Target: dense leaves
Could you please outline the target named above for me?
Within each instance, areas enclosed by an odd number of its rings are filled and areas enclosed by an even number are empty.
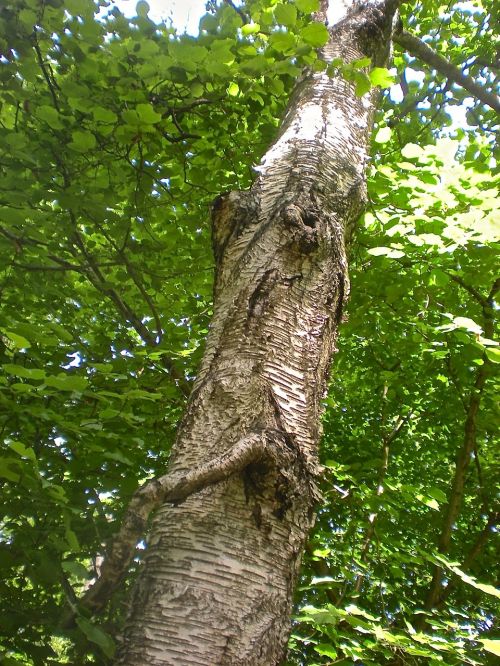
[[[208,219],[211,200],[221,192],[250,185],[254,167],[274,136],[293,83],[304,67],[322,68],[315,50],[328,39],[324,25],[310,21],[316,0],[283,2],[252,0],[237,8],[230,3],[211,3],[197,38],[177,35],[172,27],[152,23],[144,1],[131,21],[106,3],[87,0],[6,0],[0,9],[0,294],[0,366],[2,525],[0,534],[1,664],[109,663],[125,612],[132,572],[102,618],[80,614],[75,627],[63,628],[60,620],[98,573],[104,550],[132,493],[144,479],[162,473],[196,368],[211,313],[212,262]],[[352,255],[352,295],[326,404],[323,450],[325,499],[306,556],[291,644],[290,664],[493,664],[499,652],[498,607],[498,450],[495,446],[494,370],[500,355],[494,337],[497,283],[494,276],[498,218],[494,177],[494,112],[398,49],[394,57],[404,101],[396,105],[397,85],[384,100],[374,138],[369,210],[360,226]],[[405,26],[485,86],[494,86],[493,2],[442,8],[429,2],[406,8]],[[360,95],[372,86],[389,86],[393,78],[385,69],[365,74],[367,63],[335,63],[331,73],[353,80]]]

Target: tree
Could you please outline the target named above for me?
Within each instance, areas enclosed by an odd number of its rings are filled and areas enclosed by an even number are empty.
[[[308,0],[213,5],[196,40],[149,21],[147,3],[138,2],[136,18],[129,22],[116,10],[96,21],[94,2],[17,0],[1,9],[2,142],[11,151],[2,158],[2,351],[5,454],[0,464],[6,497],[2,547],[5,663],[108,663],[118,634],[120,663],[281,663],[285,653],[295,583],[304,546],[307,551],[288,662],[305,663],[485,663],[499,651],[495,632],[494,543],[497,521],[493,405],[495,282],[493,278],[496,203],[490,175],[495,113],[492,7],[453,9],[443,15],[427,4],[401,12],[404,29],[394,20],[398,2],[348,3],[329,32],[324,25],[327,5]],[[369,187],[369,210],[358,230],[351,264],[356,278],[343,345],[328,398],[323,392],[348,293],[347,246],[367,202],[365,183],[371,132],[381,91],[393,81],[386,67],[392,41],[437,70],[407,83],[403,72],[420,66],[399,50],[394,58],[406,100],[397,108],[387,96],[378,114]],[[446,107],[470,93],[469,128],[446,131]],[[215,195],[212,212],[215,263],[214,310],[204,351],[202,344],[211,314],[208,208]],[[156,508],[142,567],[132,558]],[[326,475],[318,464],[319,420],[325,405],[323,457]],[[327,499],[309,543],[305,545],[320,498],[319,485]],[[124,635],[128,588],[140,568]],[[169,461],[165,466],[186,397],[191,392]],[[250,168],[265,154],[256,178]],[[427,46],[412,33],[431,36]]]

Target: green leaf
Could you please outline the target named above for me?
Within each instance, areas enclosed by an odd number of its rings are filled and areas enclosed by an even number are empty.
[[[454,565],[446,563],[447,568],[454,572],[458,576],[466,583],[471,586],[481,591],[498,599],[500,599],[500,590],[491,585],[478,582],[474,577],[468,575],[464,572],[458,567]]]
[[[471,332],[479,334],[483,332],[481,327],[473,320],[469,318],[465,317],[459,317],[454,317],[453,323],[458,327],[463,328]]]
[[[500,656],[500,640],[496,639],[480,639],[484,649],[491,653],[495,655]]]
[[[111,637],[100,628],[83,617],[78,617],[76,620],[77,625],[89,641],[99,646],[105,655],[110,659],[114,656],[115,648],[115,644]]]
[[[45,377],[45,383],[46,385],[62,391],[70,391],[83,392],[88,387],[88,380],[84,377],[60,373],[56,376],[49,376]]]
[[[9,447],[21,456],[27,458],[32,461],[36,463],[36,456],[34,450],[31,448],[26,446],[20,442],[16,441],[9,442]]]
[[[23,336],[13,332],[9,331],[3,331],[2,334],[7,337],[15,348],[19,350],[25,349],[29,349],[31,347],[31,343]]]
[[[261,29],[259,24],[257,23],[249,23],[244,25],[243,25],[241,29],[243,35],[246,36],[258,33]]]
[[[442,326],[436,327],[440,330],[446,331],[450,331],[458,329],[462,329],[467,331],[476,335],[482,335],[483,331],[482,327],[478,325],[475,321],[470,318],[458,316],[452,319],[451,323]]]
[[[14,364],[4,364],[3,367],[6,373],[17,376],[18,377],[35,380],[41,380],[45,378],[45,371],[41,369],[31,368],[26,368],[26,367]]]
[[[347,70],[348,69],[353,70],[357,70],[362,69],[367,67],[371,64],[371,60],[372,61],[370,57],[367,56],[362,58],[356,59],[350,62],[349,64],[345,66]]]
[[[59,130],[63,129],[65,127],[61,121],[59,113],[56,109],[50,106],[42,105],[37,109],[36,114],[39,118],[47,123],[52,129]]]
[[[445,493],[440,489],[436,487],[431,487],[426,489],[426,494],[438,501],[438,502],[443,503],[447,502],[447,498],[446,493]]]
[[[228,86],[228,90],[227,90],[229,95],[235,97],[239,94],[239,89],[240,91],[238,84],[234,82],[233,82]]]
[[[18,483],[21,477],[20,474],[13,470],[12,467],[16,468],[15,467],[16,461],[11,459],[0,459],[0,477],[8,480],[14,483]]]
[[[402,251],[394,248],[388,247],[384,247],[380,246],[382,247],[370,248],[367,253],[374,256],[386,256],[390,258],[399,258],[404,256],[406,254]]]
[[[416,159],[421,158],[424,154],[424,150],[418,145],[410,142],[405,145],[401,151],[402,156],[408,159]]]
[[[355,82],[355,93],[357,97],[361,97],[370,91],[372,86],[368,76],[364,72],[360,71],[354,71],[353,74],[353,79]]]
[[[87,568],[80,563],[75,561],[68,560],[61,563],[61,566],[64,571],[80,579],[84,580],[88,580],[90,576]]]
[[[151,104],[140,103],[136,107],[136,111],[141,121],[146,124],[155,124],[161,121],[161,114],[155,111]]]
[[[146,0],[139,0],[136,5],[136,10],[137,16],[145,18],[147,18],[148,14],[150,10],[150,6]]]
[[[323,656],[326,656],[332,659],[336,659],[338,653],[336,649],[332,646],[328,644],[324,643],[320,643],[314,647],[314,651]]]
[[[80,545],[76,534],[70,527],[66,527],[65,532],[65,538],[68,545],[71,550],[76,552],[80,551]],[[62,496],[57,496],[56,494],[55,500],[64,500]],[[50,489],[53,490],[53,488]]]
[[[117,461],[128,466],[133,466],[133,462],[128,458],[122,454],[118,451],[110,452],[112,451],[108,451],[104,453],[104,457],[108,459]]]
[[[286,54],[294,52],[295,48],[295,39],[294,35],[290,33],[280,32],[275,32],[270,35],[269,44],[276,50],[282,53]]]
[[[95,148],[96,144],[96,138],[91,132],[87,131],[76,130],[71,133],[72,141],[68,144],[74,151],[85,153]]]
[[[295,0],[295,3],[299,11],[300,11],[306,14],[313,13],[319,10],[319,0]]]
[[[378,67],[374,67],[369,74],[370,81],[373,86],[379,86],[383,88],[390,87],[395,81],[395,77],[385,68]]]
[[[33,30],[33,28],[37,22],[37,13],[29,9],[21,9],[18,14],[18,18],[21,24],[29,31]]]
[[[283,25],[288,27],[292,27],[295,25],[297,17],[297,10],[295,6],[291,4],[283,4],[279,3],[274,8],[274,14],[277,22]]]
[[[161,114],[157,113],[154,109],[151,104],[139,103],[134,110],[127,110],[122,113],[122,117],[128,124],[139,127],[138,128],[151,126],[160,122],[162,118]]]
[[[435,510],[439,510],[439,505],[438,501],[437,501],[431,497],[427,497],[427,496],[420,493],[416,494],[416,499],[423,503],[425,505]]]
[[[322,23],[313,22],[307,25],[302,29],[300,34],[305,43],[317,48],[324,46],[329,41],[329,35],[327,27]]]
[[[392,131],[391,128],[387,127],[383,127],[378,130],[373,140],[377,143],[386,143],[390,141],[392,135]]]
[[[98,122],[111,123],[115,123],[118,118],[116,114],[112,111],[103,107],[97,106],[92,108],[92,112],[94,119]]]
[[[434,285],[440,287],[444,287],[449,283],[450,279],[448,275],[444,271],[436,269],[431,272],[429,279],[429,285]]]
[[[486,347],[485,353],[487,357],[491,362],[496,363],[500,363],[500,349],[488,347],[487,349]]]

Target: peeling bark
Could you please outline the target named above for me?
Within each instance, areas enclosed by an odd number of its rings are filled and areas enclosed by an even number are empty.
[[[225,454],[247,437],[262,438],[274,452],[177,503],[165,503],[154,517],[143,569],[136,587],[118,665],[217,665],[262,666],[279,664],[284,658],[289,631],[293,592],[307,535],[314,521],[314,509],[319,497],[317,489],[321,405],[344,304],[349,292],[346,247],[365,204],[365,172],[377,92],[356,98],[352,83],[320,73],[310,73],[297,84],[277,140],[265,155],[252,190],[221,195],[213,205],[213,237],[216,268],[214,315],[199,373],[171,456],[169,475],[183,475]],[[352,3],[346,16],[331,29],[331,40],[322,53],[327,61],[340,56],[347,62],[369,55],[376,67],[387,61],[396,2],[373,0],[360,4]]]

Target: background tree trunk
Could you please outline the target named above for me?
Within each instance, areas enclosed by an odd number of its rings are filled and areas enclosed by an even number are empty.
[[[264,443],[269,455],[259,454],[243,472],[204,489],[176,505],[168,502],[155,514],[143,570],[136,588],[118,664],[126,665],[268,665],[280,663],[285,654],[295,582],[318,495],[315,482],[319,472],[317,457],[322,399],[348,288],[346,244],[365,205],[365,172],[377,93],[373,90],[360,98],[355,95],[354,85],[337,76],[313,72],[298,82],[277,140],[264,157],[257,180],[249,192],[235,192],[219,197],[213,205],[213,231],[216,272],[214,314],[204,357],[171,458],[169,472],[188,471],[224,453],[249,436]],[[345,17],[334,25],[324,56],[327,61],[341,57],[346,63],[367,56],[379,67],[387,61],[396,2],[352,3]]]

